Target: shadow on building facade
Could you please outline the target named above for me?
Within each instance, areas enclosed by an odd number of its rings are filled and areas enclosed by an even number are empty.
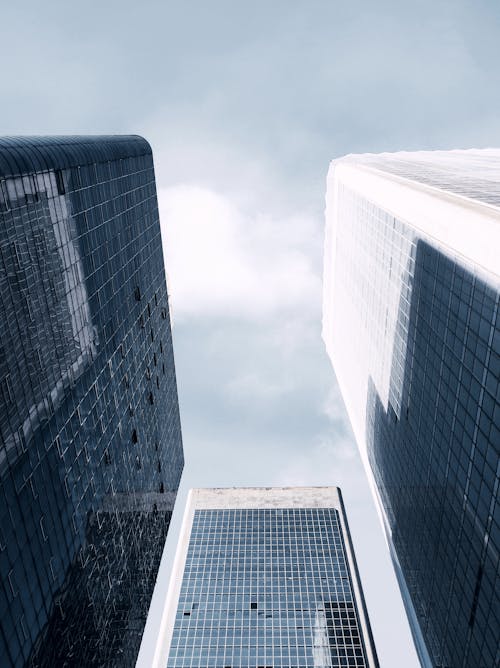
[[[499,611],[494,602],[499,560],[498,455],[500,444],[500,335],[498,313],[498,293],[483,280],[425,242],[417,241],[405,355],[403,361],[403,382],[395,381],[398,350],[394,350],[391,386],[398,385],[398,401],[384,406],[373,381],[369,379],[366,432],[369,459],[388,520],[397,557],[429,652],[436,667],[490,667],[498,660],[496,635],[500,624]],[[408,305],[401,303],[399,319],[408,313]]]

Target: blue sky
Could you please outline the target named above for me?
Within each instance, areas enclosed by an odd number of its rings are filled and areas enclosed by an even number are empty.
[[[0,127],[2,134],[138,133],[148,138],[153,148],[174,319],[174,338],[182,422],[187,460],[179,509],[189,486],[299,484],[337,484],[342,487],[381,664],[389,668],[416,665],[384,542],[333,374],[320,337],[324,190],[329,160],[349,152],[496,146],[500,145],[500,6],[497,2],[356,0],[243,2],[227,1],[89,1],[84,3],[32,2],[3,6],[0,33],[3,55]],[[172,558],[176,532],[171,532],[165,564]],[[164,576],[157,596],[155,619],[159,614]]]

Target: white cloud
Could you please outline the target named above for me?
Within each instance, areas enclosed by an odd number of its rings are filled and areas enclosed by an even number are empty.
[[[276,477],[272,484],[283,486],[336,485],[343,486],[359,477],[356,446],[351,439],[341,434],[319,435],[315,444],[308,448],[306,447],[302,453],[291,453],[285,464]]]
[[[267,401],[281,397],[296,389],[289,380],[285,380],[278,382],[263,374],[256,371],[235,378],[228,382],[225,388],[227,394],[233,402],[235,401],[248,400],[249,397],[253,399],[257,396],[260,400]]]
[[[346,411],[340,389],[337,383],[332,383],[325,397],[321,407],[323,414],[328,417],[331,422],[335,424],[341,424],[346,425]]]
[[[191,316],[235,317],[253,321],[280,317],[287,313],[300,313],[307,318],[319,313],[321,293],[321,266],[312,256],[315,249],[321,245],[320,233],[321,225],[309,217],[294,216],[286,219],[278,219],[265,215],[246,215],[227,198],[206,188],[184,185],[180,185],[159,191],[159,200],[166,264],[172,296],[174,318],[181,319]]]

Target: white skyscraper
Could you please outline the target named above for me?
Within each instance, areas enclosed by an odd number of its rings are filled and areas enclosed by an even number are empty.
[[[335,487],[322,488],[239,488],[190,490],[168,595],[163,653],[156,664],[170,668],[338,668],[343,667],[374,668],[378,666],[340,491]]]
[[[498,569],[499,557],[498,454],[500,446],[500,336],[498,312],[500,288],[500,150],[471,150],[347,156],[333,162],[328,175],[324,280],[323,337],[339,382],[360,452],[381,514],[420,658],[424,666],[498,666]]]

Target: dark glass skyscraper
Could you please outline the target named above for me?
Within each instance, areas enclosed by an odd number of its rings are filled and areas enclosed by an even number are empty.
[[[0,558],[0,666],[134,666],[182,469],[183,457],[170,324],[151,148],[141,137],[100,137],[15,138],[0,139]]]
[[[195,489],[190,492],[169,591],[167,608],[168,614],[161,665],[170,668],[330,668],[344,667],[373,668],[378,666],[340,493],[337,488],[235,488],[231,489]]]
[[[422,665],[438,668],[487,668],[500,665],[498,634],[500,627],[499,575],[500,525],[499,489],[500,417],[500,150],[477,150],[350,156],[333,162],[328,178],[323,336],[334,365],[364,463],[377,498]]]

